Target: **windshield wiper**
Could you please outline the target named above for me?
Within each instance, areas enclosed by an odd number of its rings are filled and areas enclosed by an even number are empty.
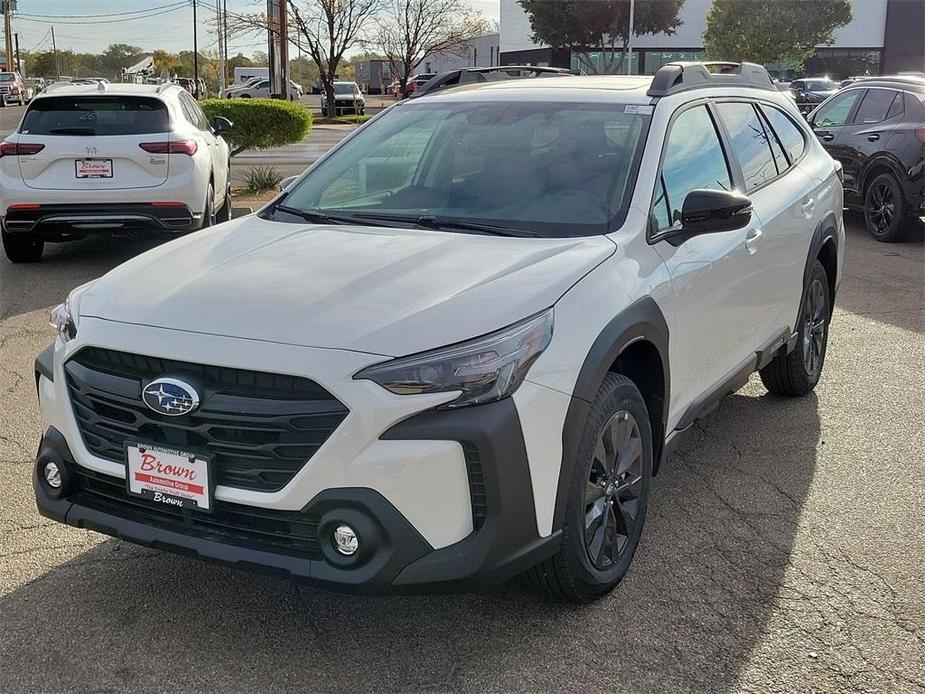
[[[276,205],[273,212],[280,211],[292,215],[300,217],[308,222],[327,224],[355,224],[371,226],[385,226],[381,224],[371,224],[364,219],[358,219],[356,215],[346,214],[330,213],[325,211],[312,209],[301,209],[292,207],[285,205]]]
[[[463,220],[448,218],[443,218],[431,215],[416,216],[412,215],[398,215],[367,213],[356,213],[356,216],[364,219],[371,218],[379,220],[400,222],[414,224],[418,226],[436,230],[449,230],[470,231],[508,237],[536,237],[537,233],[508,227],[471,222]]]

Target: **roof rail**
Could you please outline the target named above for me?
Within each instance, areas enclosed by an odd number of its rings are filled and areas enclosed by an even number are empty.
[[[654,74],[647,96],[662,97],[688,90],[711,87],[732,86],[772,90],[776,90],[766,69],[761,65],[745,62],[740,63],[720,61],[706,62],[677,62],[665,64]],[[709,68],[719,68],[711,73]]]
[[[448,71],[439,74],[429,80],[411,94],[411,98],[418,98],[448,88],[471,84],[481,83],[493,81],[504,81],[523,78],[523,73],[528,73],[536,77],[562,76],[572,74],[569,69],[526,65],[504,65],[488,67],[472,67]]]

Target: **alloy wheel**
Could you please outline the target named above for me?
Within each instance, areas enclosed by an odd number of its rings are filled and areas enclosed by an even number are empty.
[[[803,318],[803,362],[806,373],[814,377],[821,367],[822,356],[825,343],[826,324],[826,300],[822,280],[817,278],[813,280],[809,288]]]
[[[637,421],[629,412],[622,410],[613,415],[603,427],[595,447],[585,492],[584,544],[590,561],[597,569],[605,570],[616,562],[629,544],[639,521],[638,514],[643,477],[643,446]]]
[[[877,234],[883,234],[891,228],[895,215],[895,192],[892,185],[885,181],[878,184],[871,190],[870,199],[868,207],[870,219]]]

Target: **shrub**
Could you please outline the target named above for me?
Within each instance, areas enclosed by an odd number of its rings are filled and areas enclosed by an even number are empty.
[[[310,111],[301,105],[282,100],[268,99],[207,99],[200,104],[209,119],[219,116],[229,119],[233,124],[232,130],[224,135],[232,150],[232,156],[248,149],[260,149],[281,146],[303,140],[311,130],[312,120]]]
[[[282,174],[274,167],[269,167],[255,166],[248,171],[245,177],[246,186],[249,191],[260,192],[277,188],[283,178]]]

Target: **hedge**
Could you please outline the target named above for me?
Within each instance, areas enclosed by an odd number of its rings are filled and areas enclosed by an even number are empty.
[[[210,99],[202,101],[200,105],[210,120],[217,116],[222,116],[230,120],[233,124],[232,130],[224,135],[232,150],[233,156],[247,149],[260,149],[281,146],[301,141],[310,133],[312,125],[312,117],[310,111],[303,106],[288,101],[271,99],[238,99]]]

